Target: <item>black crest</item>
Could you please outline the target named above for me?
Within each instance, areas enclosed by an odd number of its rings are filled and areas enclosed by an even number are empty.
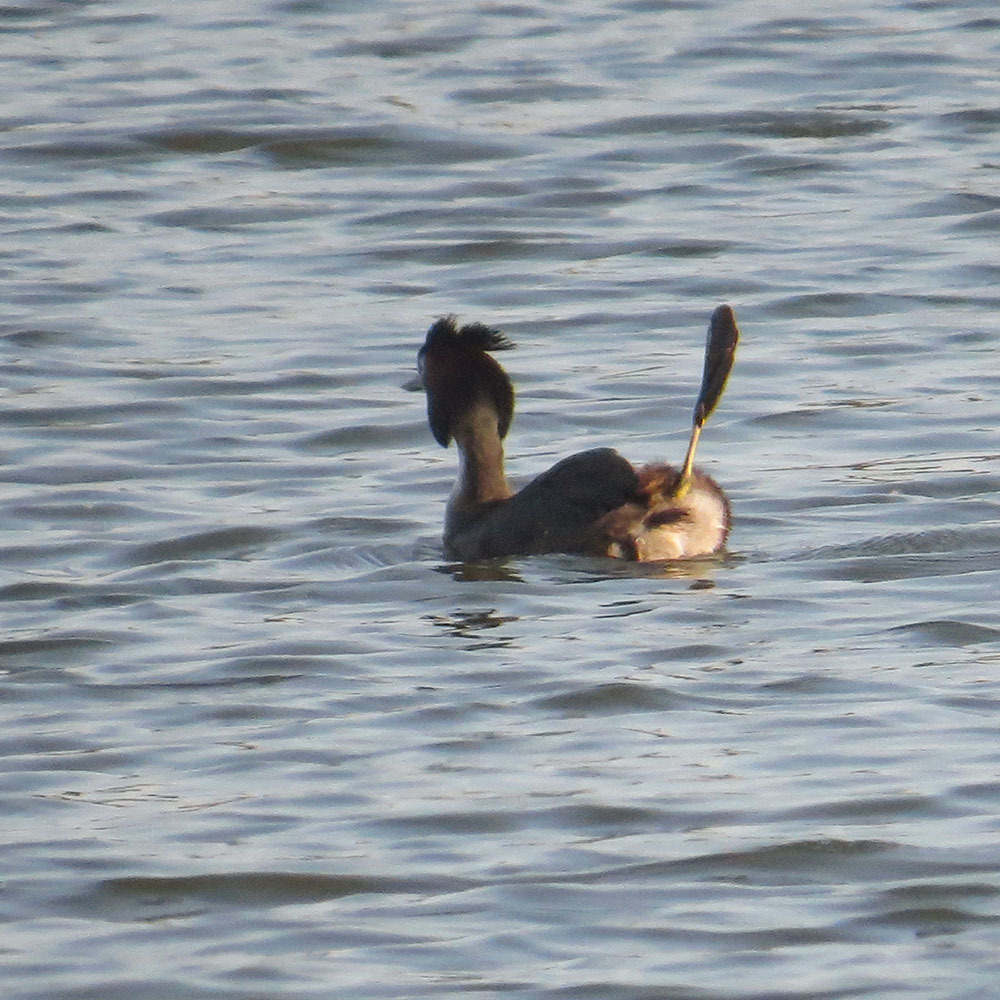
[[[440,350],[499,351],[511,349],[516,346],[500,331],[480,323],[467,324],[458,329],[455,316],[451,315],[439,319],[430,327],[424,344],[420,352],[421,357],[429,351]]]

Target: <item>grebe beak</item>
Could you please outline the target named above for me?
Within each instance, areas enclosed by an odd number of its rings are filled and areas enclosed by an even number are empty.
[[[425,360],[427,348],[426,342],[418,353],[417,362],[417,371],[416,375],[407,380],[401,387],[406,391],[416,392],[423,391],[427,388],[425,376]]]
[[[700,391],[694,411],[691,437],[681,472],[673,493],[674,498],[682,498],[690,490],[695,452],[702,428],[721,398],[734,362],[735,351],[740,336],[732,309],[727,305],[721,305],[712,313],[706,344],[703,378]]]

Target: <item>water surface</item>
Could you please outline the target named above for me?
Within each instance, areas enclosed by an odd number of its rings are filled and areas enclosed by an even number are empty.
[[[513,996],[579,1000],[985,997],[996,991],[1000,942],[998,358],[1000,23],[991,3],[826,4],[632,3],[296,3],[199,2],[148,10],[130,2],[9,6],[0,12],[3,319],[0,323],[0,662],[4,995],[15,1000]],[[720,301],[734,305],[744,333],[735,375],[704,436],[699,458],[729,489],[737,519],[726,556],[683,566],[635,566],[558,556],[459,566],[443,559],[438,532],[456,458],[432,442],[419,396],[402,391],[427,325],[446,312],[500,326],[520,347],[504,357],[520,393],[509,449],[512,474],[526,478],[572,450],[611,444],[636,461],[682,458],[709,314]]]

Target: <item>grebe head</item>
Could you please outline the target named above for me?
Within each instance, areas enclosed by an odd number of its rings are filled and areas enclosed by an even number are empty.
[[[486,404],[496,412],[498,432],[501,438],[506,436],[513,416],[514,394],[511,382],[505,371],[487,352],[510,349],[516,346],[497,330],[478,323],[457,327],[453,315],[438,320],[430,327],[425,342],[418,352],[418,370],[427,394],[428,420],[435,439],[444,447],[449,447],[457,423],[476,406]]]

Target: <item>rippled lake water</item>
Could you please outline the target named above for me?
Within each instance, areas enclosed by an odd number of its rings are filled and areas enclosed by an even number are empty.
[[[1000,532],[999,471],[1000,18],[992,2],[790,4],[658,0],[501,3],[185,0],[152,8],[124,2],[10,4],[0,9],[0,213],[4,311],[0,323],[0,847],[3,997],[25,1000],[503,996],[583,1000],[990,997],[1000,981]],[[504,357],[519,390],[510,471],[526,478],[576,449],[611,444],[636,461],[682,458],[709,313],[721,301],[735,307],[744,335],[729,391],[704,434],[699,460],[729,489],[736,517],[727,555],[692,565],[641,566],[557,556],[458,566],[443,559],[439,527],[456,460],[431,440],[421,397],[403,390],[427,325],[446,312],[500,326],[520,347]]]

